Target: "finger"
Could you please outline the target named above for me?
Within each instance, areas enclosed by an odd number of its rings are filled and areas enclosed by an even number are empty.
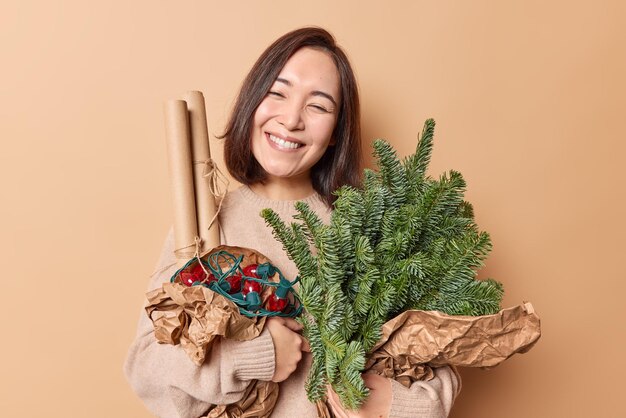
[[[273,317],[268,317],[267,320],[269,322],[274,322],[280,324],[284,324],[284,318],[279,316],[275,316]]]
[[[302,356],[302,351],[298,350],[293,354],[294,366],[294,371],[297,366],[297,364],[302,360],[303,354]]]
[[[301,350],[305,352],[311,352],[310,344],[309,343],[307,339],[303,338],[302,337],[302,341]]]
[[[302,330],[303,326],[292,318],[282,318],[284,322],[283,321],[283,325],[284,325],[293,331],[298,332]]]

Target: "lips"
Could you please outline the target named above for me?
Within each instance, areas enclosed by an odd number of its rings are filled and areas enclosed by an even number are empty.
[[[282,138],[270,133],[266,133],[267,139],[277,146],[278,148],[287,150],[291,149],[295,149],[299,148],[303,146],[303,144]]]

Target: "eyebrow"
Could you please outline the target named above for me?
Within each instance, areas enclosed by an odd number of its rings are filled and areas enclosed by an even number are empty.
[[[319,90],[315,90],[311,92],[312,97],[313,96],[318,96],[326,98],[331,101],[333,105],[337,106],[337,104],[333,96],[325,92]],[[288,80],[283,78],[277,77],[276,81],[284,84],[290,87],[292,87],[292,83]]]

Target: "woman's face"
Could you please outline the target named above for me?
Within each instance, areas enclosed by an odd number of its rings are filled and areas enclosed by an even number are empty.
[[[337,120],[340,102],[340,76],[332,58],[324,51],[305,47],[297,51],[286,63],[266,96],[255,111],[252,130],[251,143],[253,155],[270,177],[279,178],[310,177],[310,170],[320,159],[333,142],[331,137]]]

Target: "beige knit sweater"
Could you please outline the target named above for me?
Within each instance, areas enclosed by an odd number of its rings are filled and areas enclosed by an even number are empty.
[[[258,338],[245,342],[224,340],[215,346],[206,362],[200,368],[192,362],[180,347],[156,343],[152,323],[143,311],[139,321],[137,336],[130,348],[124,367],[124,372],[132,387],[151,412],[160,417],[196,418],[202,416],[211,404],[228,404],[239,400],[251,379],[270,380],[274,372],[274,346],[269,332],[265,329]],[[265,255],[290,279],[296,278],[297,270],[260,216],[261,208],[273,208],[285,221],[290,220],[295,213],[294,201],[273,201],[262,198],[245,186],[227,194],[219,216],[222,244],[252,248]],[[436,368],[433,380],[416,382],[409,389],[392,380],[392,404],[389,417],[447,417],[460,388],[460,378],[450,367]],[[305,354],[298,368],[289,378],[280,384],[280,394],[272,418],[313,418],[317,416],[315,406],[307,400],[304,385],[311,362],[310,354]],[[148,290],[160,287],[162,283],[168,281],[175,271],[173,231],[166,239],[159,262],[148,286]],[[331,212],[318,195],[303,200],[327,223]]]

